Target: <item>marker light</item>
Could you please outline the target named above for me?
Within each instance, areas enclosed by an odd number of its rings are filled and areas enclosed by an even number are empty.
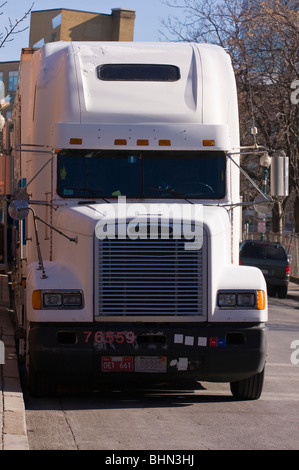
[[[215,146],[215,140],[203,140],[203,146]]]
[[[83,141],[82,138],[70,138],[70,144],[77,145],[81,145]]]
[[[114,145],[127,145],[127,140],[125,139],[115,139],[114,141]]]
[[[33,309],[37,309],[38,310],[42,309],[42,294],[41,290],[36,290],[32,292],[32,305]]]
[[[171,146],[171,141],[169,140],[159,140],[159,146]]]
[[[261,290],[258,290],[257,293],[257,307],[260,311],[261,310],[265,309],[265,302],[266,304],[265,297],[265,292]]]
[[[149,140],[147,139],[138,139],[137,141],[137,145],[140,146],[148,146],[149,144]]]

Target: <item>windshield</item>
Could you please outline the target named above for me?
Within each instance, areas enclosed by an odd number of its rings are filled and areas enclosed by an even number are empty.
[[[58,194],[63,197],[72,198],[114,197],[122,195],[137,198],[183,198],[222,199],[225,195],[225,154],[220,152],[148,151],[86,150],[77,150],[65,149],[58,152]]]
[[[285,250],[281,245],[277,244],[270,244],[272,245],[262,243],[258,244],[248,242],[250,243],[245,243],[244,247],[241,248],[241,253],[242,257],[254,258],[259,259],[286,260],[287,256]]]

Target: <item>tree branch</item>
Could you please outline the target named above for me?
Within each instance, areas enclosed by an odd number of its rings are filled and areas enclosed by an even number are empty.
[[[34,3],[32,3],[32,4],[28,11],[25,12],[23,16],[19,19],[16,19],[13,23],[10,17],[8,20],[9,22],[9,26],[5,28],[6,33],[0,33],[0,48],[4,46],[5,42],[7,42],[13,40],[13,38],[9,39],[12,35],[20,33],[29,28],[27,27],[22,28],[24,29],[17,29],[22,22],[27,18],[31,11],[33,7]],[[7,1],[0,5],[0,8],[7,4]],[[0,13],[3,14],[3,12]]]

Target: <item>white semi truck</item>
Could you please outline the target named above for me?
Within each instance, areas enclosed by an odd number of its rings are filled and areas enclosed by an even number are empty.
[[[230,383],[232,394],[238,399],[258,399],[262,391],[267,339],[267,300],[265,280],[259,269],[239,265],[240,218],[239,169],[240,151],[237,94],[230,58],[222,48],[208,44],[71,42],[53,42],[37,50],[23,49],[13,114],[4,131],[6,154],[11,166],[6,191],[11,201],[8,218],[14,226],[15,249],[11,249],[10,266],[18,331],[25,350],[30,390],[33,394],[49,393],[62,383],[103,383],[117,381],[161,382],[187,379]]]

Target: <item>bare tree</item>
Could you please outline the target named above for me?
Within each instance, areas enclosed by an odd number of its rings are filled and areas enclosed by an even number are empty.
[[[8,18],[8,23],[5,27],[5,31],[0,31],[0,48],[4,46],[5,43],[13,40],[13,36],[26,30],[29,27],[23,27],[22,29],[22,23],[29,15],[33,7],[34,3],[32,3],[31,7],[24,13],[22,17],[18,19],[14,19]],[[0,10],[4,10],[2,9],[7,5],[8,1],[6,1],[0,5]],[[3,15],[3,11],[0,11],[0,15]]]
[[[225,48],[231,56],[236,78],[239,98],[241,145],[252,144],[252,138],[247,131],[252,125],[258,128],[258,143],[272,149],[284,149],[290,160],[290,188],[294,196],[295,231],[299,232],[299,137],[298,104],[291,99],[292,86],[299,77],[299,0],[163,0],[167,5],[184,11],[184,21],[180,20],[174,15],[163,22],[164,27],[162,33],[168,40],[178,40],[215,43]],[[274,221],[283,215],[275,210]],[[246,197],[247,185],[242,185]]]

